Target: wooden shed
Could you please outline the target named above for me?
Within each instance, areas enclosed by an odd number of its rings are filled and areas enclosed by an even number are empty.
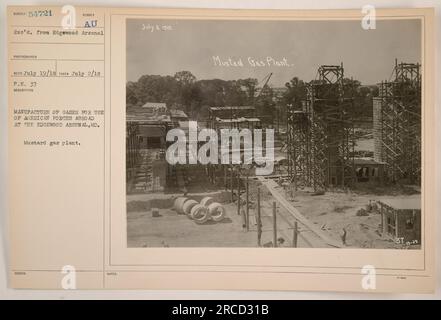
[[[384,234],[391,236],[397,243],[410,244],[421,244],[421,199],[419,198],[385,199],[378,201],[381,215],[381,229]]]
[[[383,162],[376,161],[372,159],[354,158],[354,166],[356,182],[372,182],[379,183],[383,182],[384,178],[384,173],[385,163]]]

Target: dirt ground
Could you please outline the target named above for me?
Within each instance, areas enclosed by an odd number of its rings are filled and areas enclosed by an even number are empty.
[[[199,225],[185,215],[176,213],[173,209],[159,209],[160,217],[152,217],[151,211],[137,212],[128,212],[128,247],[232,247],[255,247],[257,242],[256,231],[246,232],[242,225],[242,217],[237,215],[237,210],[235,205],[230,203],[225,206],[227,210],[227,216],[223,221],[219,222],[209,221],[205,224]]]
[[[379,228],[381,221],[381,217],[380,213],[375,211],[369,212],[367,216],[357,216],[356,214],[359,209],[364,208],[368,205],[370,200],[375,201],[394,198],[398,199],[405,198],[407,199],[412,198],[420,199],[420,194],[413,190],[413,192],[406,189],[398,191],[392,188],[386,192],[383,190],[379,191],[384,195],[378,195],[361,191],[355,192],[327,192],[322,195],[315,195],[311,192],[303,191],[297,191],[292,199],[287,191],[286,196],[301,213],[337,241],[342,242],[341,236],[344,228],[346,231],[346,247],[363,248],[407,248],[403,245],[397,244],[390,238],[381,236],[379,232]],[[419,248],[419,246],[412,246],[408,248]],[[285,192],[280,186],[280,193]]]
[[[159,217],[152,217],[151,204],[141,200],[143,195],[132,196],[128,204],[127,221],[128,247],[258,247],[257,228],[255,214],[256,210],[255,203],[252,202],[250,213],[250,221],[248,231],[241,215],[237,215],[237,201],[230,203],[223,203],[227,213],[225,219],[220,222],[209,221],[203,225],[199,225],[185,215],[179,214],[173,209],[166,206],[170,201],[156,199],[154,204],[159,210]],[[262,200],[261,209],[262,232],[260,244],[264,247],[273,247],[273,223],[271,202]],[[277,229],[277,238],[283,238],[284,243],[279,243],[278,247],[291,247],[293,235],[292,225],[278,214]],[[299,237],[297,247],[310,247],[311,245]],[[300,226],[299,231],[304,232],[309,232]],[[198,198],[204,197],[198,194]]]
[[[250,179],[250,225],[248,233],[244,228],[242,218],[237,212],[237,198],[234,203],[224,202],[228,217],[221,222],[210,221],[203,225],[199,225],[186,216],[177,214],[171,207],[168,194],[149,203],[146,199],[156,195],[148,194],[131,195],[127,202],[128,247],[257,247],[257,227],[255,217],[257,198],[257,190],[260,186],[263,231],[260,244],[265,247],[272,246],[273,234],[272,204],[274,199],[270,192],[255,179]],[[291,201],[292,205],[304,216],[343,247],[356,248],[419,248],[419,246],[406,247],[401,244],[397,244],[390,238],[379,233],[381,215],[374,211],[364,216],[356,215],[359,210],[367,207],[370,201],[377,201],[383,199],[420,198],[420,189],[409,186],[381,186],[370,184],[360,184],[348,191],[328,191],[320,196],[307,189],[293,192],[278,186],[277,191]],[[293,243],[293,227],[295,220],[292,214],[277,204],[277,236],[285,241],[278,246],[291,247]],[[211,186],[204,171],[190,173],[188,182],[193,186],[185,190],[190,193],[218,192],[223,183]],[[297,247],[323,247],[323,242],[307,228],[299,223]],[[363,128],[354,149],[359,152],[373,152],[372,128]],[[151,206],[159,208],[160,217],[152,217]],[[275,156],[285,156],[285,152],[275,149]],[[346,244],[342,240],[343,230],[346,230]],[[226,198],[230,199],[228,190]],[[246,198],[242,193],[242,201]]]
[[[243,227],[242,217],[237,215],[237,199],[232,204],[224,198],[230,199],[230,192],[226,191],[223,200],[227,213],[227,219],[217,223],[210,221],[203,225],[199,225],[184,215],[178,215],[171,207],[170,194],[163,194],[152,202],[146,199],[156,198],[155,194],[141,194],[128,196],[127,211],[128,247],[257,247],[257,228],[254,216],[256,211],[257,189],[260,187],[263,231],[261,241],[261,246],[272,246],[273,237],[272,204],[274,199],[270,192],[255,179],[249,179],[250,225],[248,233]],[[312,191],[307,189],[296,191],[293,195],[282,187],[276,188],[302,214],[331,238],[344,247],[355,248],[420,248],[416,245],[409,247],[396,243],[390,238],[379,233],[381,215],[377,212],[369,212],[365,217],[355,214],[362,208],[366,208],[370,201],[394,198],[398,199],[420,198],[420,189],[409,186],[380,186],[372,184],[358,184],[349,191],[332,190],[320,195],[314,195]],[[277,203],[277,236],[285,241],[278,246],[292,247],[294,217]],[[197,193],[218,192],[220,187],[211,185],[203,172],[191,175],[195,180],[188,189],[189,195]],[[309,230],[299,223],[297,247],[324,247],[323,241],[317,241],[317,237]],[[364,138],[357,141],[357,149],[367,151],[373,150],[373,138]],[[159,208],[161,216],[153,218],[150,210],[152,206]],[[342,241],[343,229],[346,230],[346,245]],[[242,194],[243,202],[246,196]]]
[[[160,217],[152,217],[150,206],[143,206],[142,195],[132,196],[133,200],[128,203],[127,223],[128,239],[128,247],[257,247],[257,229],[255,216],[257,199],[257,187],[261,189],[261,212],[263,228],[261,246],[272,246],[273,233],[272,210],[272,204],[274,200],[266,188],[256,181],[250,181],[250,223],[249,232],[245,230],[242,216],[237,215],[237,199],[232,203],[224,202],[227,213],[227,217],[221,222],[210,221],[203,225],[199,225],[185,215],[177,214],[170,206],[170,200],[165,201],[157,199],[154,206],[159,208]],[[419,191],[409,187],[372,187],[364,186],[352,191],[343,192],[329,191],[321,195],[316,195],[310,190],[295,191],[292,198],[290,190],[284,190],[282,186],[277,188],[303,215],[333,239],[344,247],[357,248],[408,248],[401,244],[396,244],[392,238],[381,236],[379,230],[381,215],[377,212],[370,212],[365,216],[357,216],[357,211],[362,208],[366,208],[370,200],[377,201],[383,199],[420,198]],[[295,220],[286,209],[277,204],[277,238],[283,238],[284,242],[281,246],[291,247],[293,240],[293,224]],[[310,231],[300,224],[297,247],[321,247],[319,242],[314,243],[314,238]],[[346,232],[346,244],[343,245],[341,237],[344,228]],[[242,193],[242,201],[246,197]],[[418,246],[411,246],[410,248],[418,248]]]

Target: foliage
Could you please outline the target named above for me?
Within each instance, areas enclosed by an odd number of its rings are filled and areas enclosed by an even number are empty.
[[[344,88],[344,96],[348,98],[353,97],[354,101],[351,111],[354,119],[359,119],[367,117],[372,118],[372,98],[378,94],[378,86],[364,86],[357,80],[345,78],[343,80]],[[292,105],[294,109],[301,110],[302,101],[305,101],[307,97],[307,84],[295,76],[291,81],[285,84],[287,89],[283,97],[283,105]],[[330,85],[330,86],[322,88],[327,96],[337,98],[339,93]],[[317,82],[321,83],[317,80],[313,80],[311,83]]]
[[[183,110],[194,119],[202,119],[208,117],[208,107],[235,106],[251,105],[256,107],[257,114],[264,123],[272,123],[275,118],[276,105],[282,110],[289,104],[297,109],[301,109],[302,101],[306,100],[307,90],[307,83],[295,76],[285,84],[284,94],[276,95],[274,91],[269,85],[259,88],[257,79],[251,78],[232,80],[211,79],[199,80],[189,71],[179,71],[174,76],[144,75],[135,82],[129,81],[126,85],[126,106],[141,106],[147,102],[165,102],[169,107]],[[354,97],[353,115],[357,118],[372,117],[372,98],[378,94],[378,86],[362,86],[358,80],[344,79],[344,85],[354,89],[346,92]]]
[[[169,107],[181,109],[190,115],[199,118],[203,115],[208,115],[208,107],[215,106],[222,106],[231,105],[235,106],[248,105],[253,105],[254,101],[254,96],[257,85],[257,80],[252,78],[235,80],[223,80],[219,79],[203,80],[197,80],[195,76],[189,71],[179,71],[174,76],[144,75],[136,82],[128,82],[126,86],[126,102],[127,106],[135,105],[140,106],[148,102],[165,102]]]

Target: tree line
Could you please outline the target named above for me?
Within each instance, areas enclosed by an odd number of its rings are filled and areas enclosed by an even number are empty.
[[[276,106],[283,112],[287,105],[301,106],[301,100],[306,100],[307,92],[306,88],[307,83],[295,77],[285,84],[284,89],[277,92],[270,86],[259,87],[258,79],[250,78],[234,80],[224,80],[220,79],[198,80],[190,71],[180,71],[173,76],[143,75],[136,82],[128,81],[126,87],[126,102],[127,108],[134,106],[141,106],[147,102],[164,102],[169,107],[184,110],[191,118],[198,120],[208,118],[208,107],[237,106],[243,106],[250,105],[255,106],[257,115],[262,118],[264,122],[272,122],[276,115]],[[372,97],[376,95],[378,91],[377,86],[362,86],[357,80],[345,79],[346,83],[350,83],[354,89],[352,93],[355,101],[353,111],[357,117],[372,117]]]

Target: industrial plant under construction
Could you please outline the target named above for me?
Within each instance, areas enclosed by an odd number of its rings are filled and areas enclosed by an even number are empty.
[[[400,248],[405,249],[419,248],[421,239],[421,216],[420,193],[421,171],[421,72],[419,63],[395,63],[391,78],[371,88],[372,116],[363,118],[354,113],[360,86],[352,79],[345,78],[343,65],[323,65],[318,68],[316,79],[303,84],[299,94],[287,102],[283,98],[291,88],[270,88],[271,73],[256,88],[250,105],[209,106],[204,115],[195,112],[190,116],[182,105],[148,101],[140,105],[127,104],[126,135],[126,162],[128,241],[128,247],[310,247]],[[273,172],[268,175],[256,175],[256,163],[225,164],[221,162],[205,164],[171,164],[166,161],[166,152],[172,142],[167,140],[167,132],[176,127],[188,133],[190,121],[197,121],[197,132],[209,128],[218,133],[224,129],[259,129],[264,132],[271,128],[275,133]],[[258,110],[263,96],[268,101],[267,91],[271,91],[269,108],[275,108],[270,117]],[[239,150],[244,154],[244,144],[242,140]]]
[[[152,22],[147,19],[128,19],[126,25],[126,190],[127,246],[132,248],[171,247],[244,247],[421,249],[424,221],[421,205],[422,161],[422,80],[421,23],[414,19],[380,20],[375,29],[366,30],[355,20],[310,21],[198,20],[178,21],[167,19],[162,22],[173,27],[165,32],[143,32],[143,26]]]

